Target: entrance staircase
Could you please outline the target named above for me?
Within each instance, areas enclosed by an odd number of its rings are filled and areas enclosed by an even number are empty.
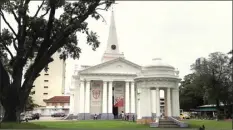
[[[162,119],[161,120],[160,118],[158,127],[161,128],[179,128],[180,126],[175,123],[175,122],[170,120],[166,118]]]
[[[157,118],[152,122],[150,123],[150,127],[169,128],[187,128],[188,126],[188,124],[180,121],[177,119],[173,117],[167,117],[163,118]]]

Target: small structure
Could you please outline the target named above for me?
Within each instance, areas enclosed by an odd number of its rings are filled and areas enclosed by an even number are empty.
[[[67,114],[69,113],[70,97],[71,96],[55,96],[46,100],[43,101],[46,103],[46,106],[40,107],[34,109],[33,113],[39,113],[43,116],[50,116],[51,114],[58,113],[63,113]]]

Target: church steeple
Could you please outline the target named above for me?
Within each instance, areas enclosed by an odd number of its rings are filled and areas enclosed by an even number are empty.
[[[107,42],[107,47],[104,54],[102,58],[102,62],[103,62],[114,59],[120,57],[124,57],[123,54],[120,53],[118,42],[116,30],[115,20],[114,17],[114,12],[112,8],[111,15],[111,19],[110,23],[109,34]]]

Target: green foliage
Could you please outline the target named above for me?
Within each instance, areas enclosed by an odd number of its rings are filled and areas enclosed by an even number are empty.
[[[202,86],[201,81],[198,76],[193,73],[192,74],[186,75],[181,83],[180,88],[180,108],[185,110],[189,110],[197,107],[198,106],[203,105],[204,101],[203,100],[204,91],[203,90],[203,84]]]
[[[0,93],[1,93],[7,96],[3,99],[2,95],[0,99],[5,109],[8,110],[4,120],[15,120],[15,113],[22,110],[25,105],[28,98],[30,99],[29,95],[33,85],[33,83],[43,69],[48,70],[48,64],[53,61],[52,56],[54,53],[59,52],[61,59],[65,60],[70,57],[75,59],[80,57],[81,49],[78,45],[78,38],[76,34],[79,33],[85,35],[87,39],[87,44],[91,46],[93,50],[99,47],[100,42],[98,41],[98,37],[96,33],[89,30],[87,21],[85,21],[89,16],[97,20],[102,17],[98,10],[107,10],[114,1],[104,0],[106,1],[94,0],[81,0],[71,3],[64,0],[42,0],[35,14],[29,14],[31,8],[29,8],[31,0],[17,0],[9,1],[9,0],[0,6],[0,13],[2,20],[7,24],[7,29],[3,29],[0,38],[0,54],[1,62],[4,66],[3,68],[8,72],[11,78],[10,86],[5,86],[1,85]],[[17,29],[13,29],[12,25],[13,21],[8,21],[6,14],[13,16],[17,25]],[[56,19],[55,16],[57,9],[63,9],[63,13]],[[23,69],[27,69],[24,77],[23,76]],[[9,47],[13,47],[13,51],[9,49]],[[22,85],[22,78],[25,79]],[[24,65],[29,64],[27,68]],[[12,53],[16,51],[16,54]]]
[[[204,63],[203,64],[199,64],[193,65],[193,70],[195,70],[195,73],[203,80],[204,88],[205,86],[205,91],[207,91],[208,97],[211,97],[211,99],[225,101],[229,99],[228,95],[229,91],[229,88],[232,86],[229,84],[231,80],[231,67],[229,64],[230,60],[228,56],[225,54],[219,52],[215,52],[210,54],[208,59],[205,59]]]
[[[194,73],[185,76],[184,81],[181,82],[180,91],[180,100],[181,108],[186,109],[194,108],[197,106],[205,104],[215,104],[217,105],[218,119],[220,116],[219,110],[220,108],[219,106],[220,102],[224,103],[225,105],[229,105],[233,103],[233,93],[232,72],[232,65],[228,63],[230,63],[230,59],[227,55],[220,52],[214,52],[216,53],[211,53],[208,58],[203,59],[202,62],[196,62],[191,66]],[[229,109],[229,106],[225,106],[226,109]]]
[[[232,50],[227,54],[230,54],[231,55],[230,64],[232,64],[233,62],[233,50]]]

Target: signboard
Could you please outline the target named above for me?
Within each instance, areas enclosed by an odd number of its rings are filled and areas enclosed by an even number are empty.
[[[102,109],[101,105],[102,107],[102,89],[103,83],[100,81],[93,81],[92,83],[91,81],[90,96],[90,113],[93,114],[98,114],[102,112],[101,107]]]

